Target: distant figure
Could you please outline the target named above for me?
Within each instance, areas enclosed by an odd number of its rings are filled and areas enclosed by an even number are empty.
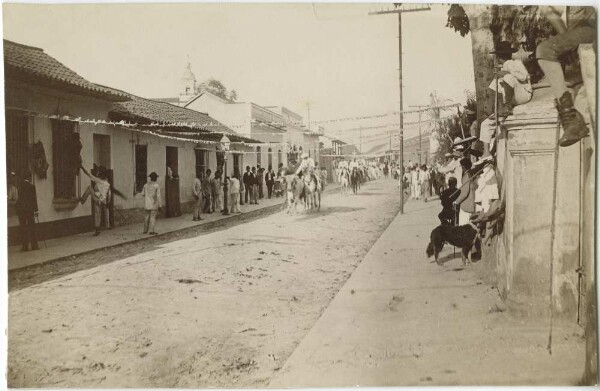
[[[240,192],[240,188],[239,173],[236,171],[233,176],[230,180],[230,211],[233,213],[241,213],[239,208]]]
[[[267,171],[265,175],[265,181],[267,189],[268,196],[269,200],[272,196],[274,183],[275,183],[275,174],[271,166],[269,166]]]
[[[256,184],[258,191],[258,196],[259,200],[264,198],[263,192],[264,174],[264,168],[261,168],[261,164],[257,164],[256,174]]]
[[[144,229],[143,233],[153,235],[157,234],[155,231],[155,222],[157,211],[161,209],[162,202],[160,188],[159,184],[156,181],[159,175],[153,172],[149,175],[150,181],[145,184],[141,193],[145,200],[145,204],[144,206],[145,212]]]
[[[251,199],[250,203],[258,205],[258,200],[257,202],[259,192],[258,191],[258,180],[257,171],[256,167],[252,167],[250,175],[250,181],[252,189],[251,194]]]
[[[198,221],[202,220],[200,215],[202,208],[202,188],[201,173],[198,173],[192,185],[192,193],[194,200],[193,221]]]
[[[250,166],[246,166],[246,172],[243,174],[242,181],[244,185],[245,189],[245,195],[244,197],[245,203],[252,203],[252,196],[251,196],[253,189],[252,180],[251,182],[252,174],[250,171]]]
[[[204,201],[203,212],[208,214],[212,213],[211,208],[212,203],[211,198],[211,170],[207,169],[204,177],[202,180],[202,187],[203,197]]]
[[[18,189],[18,197],[16,201],[15,206],[18,217],[20,229],[20,236],[22,244],[22,251],[29,251],[29,246],[31,243],[31,250],[37,250],[39,249],[36,236],[35,227],[35,219],[38,214],[38,210],[37,197],[35,185],[31,181],[31,174],[28,170],[24,170],[21,175],[22,179]]]
[[[217,212],[221,210],[220,195],[220,189],[222,184],[221,179],[221,171],[217,168],[214,175],[213,179],[211,181],[211,197],[212,201],[211,210],[213,212]]]
[[[425,199],[431,196],[430,187],[430,182],[431,178],[430,173],[426,165],[424,163],[421,167],[420,175],[421,179],[421,191],[424,198]]]

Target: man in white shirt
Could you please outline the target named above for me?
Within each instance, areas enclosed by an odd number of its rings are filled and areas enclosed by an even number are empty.
[[[192,192],[194,199],[193,221],[199,221],[203,219],[200,216],[202,208],[202,184],[200,176],[203,173],[198,173],[193,183],[192,188]]]
[[[308,153],[302,153],[302,160],[297,170],[296,171],[296,175],[302,174],[306,181],[307,175],[309,179],[312,175],[316,179],[319,189],[321,185],[320,179],[320,175],[315,175],[315,164],[313,159],[309,157]]]
[[[92,183],[90,187],[86,191],[79,201],[83,204],[87,198],[87,195],[93,192],[92,199],[94,203],[94,215],[95,231],[94,236],[98,236],[100,233],[102,218],[104,216],[105,221],[108,225],[107,207],[111,194],[110,189],[110,185],[106,178],[106,172],[102,169],[98,169],[98,173],[97,176],[91,174],[83,167],[81,167],[82,171],[89,177]]]
[[[154,171],[149,175],[150,181],[145,184],[141,193],[145,200],[144,206],[145,212],[144,229],[143,233],[147,233],[153,235],[157,234],[154,228],[157,211],[160,210],[162,202],[160,188],[159,184],[156,181],[158,176]]]
[[[418,169],[415,167],[411,167],[410,176],[411,174],[411,195],[413,199],[419,199],[419,178]]]
[[[241,213],[240,208],[239,210],[240,188],[239,173],[236,172],[230,180],[230,211],[233,213]]]
[[[460,158],[451,154],[445,155],[449,158],[448,163],[444,166],[439,168],[438,172],[445,175],[446,185],[450,184],[448,181],[450,177],[456,178],[457,182],[457,188],[460,188],[462,185],[462,168],[460,164]]]

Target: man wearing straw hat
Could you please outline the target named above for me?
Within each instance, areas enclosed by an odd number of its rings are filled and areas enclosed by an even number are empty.
[[[484,158],[490,158],[490,144],[496,132],[496,114],[499,120],[511,114],[514,106],[526,103],[531,100],[533,93],[529,74],[521,60],[513,60],[512,55],[519,50],[513,48],[509,41],[501,41],[496,46],[495,50],[490,53],[495,55],[500,66],[497,77],[490,83],[489,88],[496,93],[490,96],[491,101],[490,104],[494,108],[497,100],[498,113],[493,113],[481,123],[479,139],[484,143]]]
[[[144,206],[145,212],[144,229],[143,234],[157,235],[154,228],[157,211],[160,210],[161,204],[162,204],[160,188],[159,184],[156,181],[159,175],[152,171],[149,175],[150,181],[145,184],[141,193],[145,200],[145,204]]]

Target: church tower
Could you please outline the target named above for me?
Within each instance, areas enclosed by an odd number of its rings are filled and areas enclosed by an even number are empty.
[[[191,69],[191,64],[188,57],[187,65],[185,69],[181,78],[181,87],[179,99],[179,104],[183,105],[191,100],[196,94],[196,80],[194,75]]]

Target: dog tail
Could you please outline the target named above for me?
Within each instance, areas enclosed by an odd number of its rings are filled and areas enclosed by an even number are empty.
[[[430,241],[427,247],[426,252],[428,258],[434,255],[434,245],[432,241]]]

